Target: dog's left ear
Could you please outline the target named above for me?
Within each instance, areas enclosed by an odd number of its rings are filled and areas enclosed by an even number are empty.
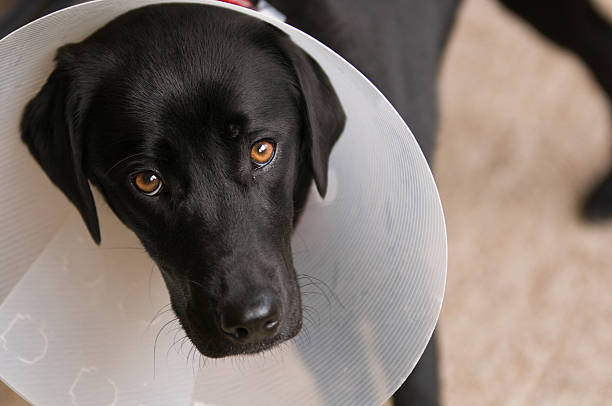
[[[345,126],[346,116],[344,111],[327,75],[316,61],[309,55],[287,38],[284,43],[284,50],[291,61],[299,82],[305,106],[304,120],[306,127],[304,136],[309,144],[314,179],[320,195],[324,198],[327,188],[327,177],[329,156],[334,145],[340,136]]]

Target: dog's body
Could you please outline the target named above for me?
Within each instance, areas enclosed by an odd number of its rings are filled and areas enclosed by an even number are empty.
[[[80,44],[67,46],[58,53],[58,68],[26,110],[22,126],[24,140],[47,173],[79,209],[95,240],[101,238],[87,180],[97,185],[121,220],[134,230],[161,269],[171,295],[173,307],[192,341],[203,354],[215,357],[263,350],[296,335],[301,325],[300,299],[290,254],[290,235],[312,180],[325,194],[327,161],[332,146],[342,130],[344,114],[330,85],[320,67],[279,32],[249,18],[203,6],[154,6],[120,18]],[[287,17],[287,22],[314,36],[353,63],[382,90],[410,126],[430,163],[434,149],[437,118],[436,88],[439,63],[459,0],[422,0],[373,2],[369,0],[268,0]],[[612,41],[612,33],[587,3],[579,0],[545,1],[538,7],[525,0],[503,1],[540,28],[543,33],[582,56],[611,96],[612,59],[592,43],[595,37],[600,47]],[[437,366],[434,336],[416,369],[396,395],[397,406],[438,404]],[[589,214],[608,209],[606,182],[590,203]],[[274,153],[263,163],[257,157],[272,147]],[[546,7],[561,11],[555,16],[541,11]]]
[[[287,16],[287,22],[314,36],[343,56],[369,78],[387,97],[409,125],[429,162],[433,160],[437,122],[437,77],[442,54],[450,32],[460,0],[421,0],[376,2],[369,0],[312,0],[305,2],[286,0],[268,0]],[[527,21],[550,40],[577,55],[591,71],[606,94],[612,100],[612,28],[587,0],[499,0],[509,9]],[[435,333],[415,369],[394,397],[396,406],[438,404],[438,365],[436,351]],[[596,186],[585,201],[582,215],[591,220],[612,218],[612,168]]]

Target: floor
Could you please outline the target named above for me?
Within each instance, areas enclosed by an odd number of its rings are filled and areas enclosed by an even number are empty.
[[[604,405],[612,397],[612,224],[595,226],[582,223],[576,214],[580,198],[598,175],[605,170],[612,156],[610,117],[607,102],[581,65],[574,58],[546,43],[492,0],[465,0],[442,71],[440,142],[436,157],[435,172],[447,218],[449,243],[449,267],[447,293],[440,321],[443,395],[445,405]],[[0,404],[8,406],[22,405],[4,388],[0,388]],[[609,1],[606,10],[612,11]]]
[[[582,223],[576,215],[581,196],[610,162],[612,149],[609,106],[582,66],[569,55],[545,43],[531,29],[490,0],[467,0],[463,6],[442,74],[442,123],[435,172],[447,218],[449,245],[448,287],[440,323],[444,399],[446,405],[602,405],[611,401],[612,397],[612,224],[595,226]]]

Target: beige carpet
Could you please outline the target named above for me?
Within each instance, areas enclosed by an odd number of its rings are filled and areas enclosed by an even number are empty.
[[[591,226],[581,223],[575,214],[579,198],[608,163],[612,149],[608,105],[581,65],[568,55],[546,44],[521,22],[510,16],[491,0],[465,0],[442,73],[442,124],[435,171],[447,218],[449,239],[449,268],[447,294],[440,322],[443,392],[445,405],[603,405],[612,401],[612,226]],[[0,388],[0,404],[10,406],[21,404],[4,398]]]
[[[580,197],[611,159],[609,112],[607,103],[582,66],[569,55],[549,46],[526,26],[490,0],[468,0],[464,4],[443,72],[442,93],[443,118],[435,172],[447,218],[449,242],[449,266],[447,291],[440,323],[444,399],[446,405],[603,405],[612,403],[612,226],[589,226],[580,222],[576,214]]]

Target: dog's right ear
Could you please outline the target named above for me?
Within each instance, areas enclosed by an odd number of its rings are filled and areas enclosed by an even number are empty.
[[[88,104],[90,95],[78,78],[79,44],[65,46],[59,49],[56,58],[56,67],[38,94],[29,102],[24,111],[21,123],[21,134],[23,142],[28,146],[30,151],[47,175],[78,209],[94,241],[99,244],[101,239],[95,204],[83,166],[83,151],[84,145],[80,120]]]
[[[339,99],[328,77],[319,64],[308,54],[292,42],[289,38],[285,36],[283,44],[284,50],[291,61],[297,77],[303,99],[305,111],[306,135],[309,146],[314,180],[320,195],[324,197],[327,189],[328,167],[329,158],[333,147],[343,131],[346,121],[346,116]]]

